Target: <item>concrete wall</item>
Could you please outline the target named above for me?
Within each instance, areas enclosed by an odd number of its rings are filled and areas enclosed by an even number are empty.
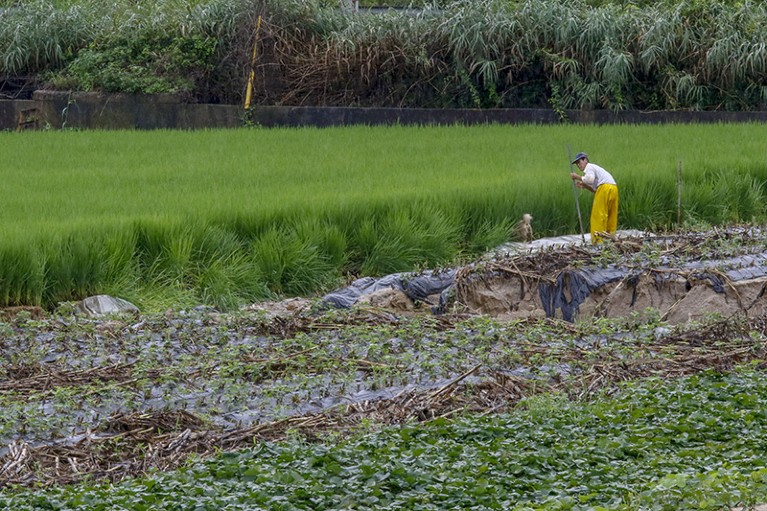
[[[20,114],[29,110],[32,110],[36,108],[36,102],[31,100],[0,100],[0,129],[5,130],[13,129],[14,130],[19,127]],[[23,127],[28,126],[26,123]],[[26,115],[24,119],[26,122]]]
[[[24,128],[51,129],[186,129],[233,128],[251,124],[267,127],[286,126],[316,126],[320,127],[361,124],[374,125],[405,124],[480,124],[484,123],[521,124],[533,123],[537,124],[558,123],[562,121],[556,112],[546,109],[431,109],[255,106],[246,116],[242,107],[234,105],[190,104],[168,95],[139,96],[90,93],[72,93],[53,91],[36,91],[31,100],[0,100],[0,130],[14,130],[19,128],[19,113],[32,111],[33,122],[27,122]],[[588,124],[633,123],[767,122],[767,112],[643,112],[635,111],[613,112],[598,110],[594,111],[565,111],[567,122]]]

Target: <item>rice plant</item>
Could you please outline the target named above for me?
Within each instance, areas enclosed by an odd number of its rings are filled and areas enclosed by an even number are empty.
[[[410,214],[405,211],[393,211],[385,217],[370,220],[361,225],[356,237],[354,244],[359,247],[361,263],[360,270],[362,274],[378,276],[407,270],[413,268],[419,261],[419,254],[418,245],[412,242],[420,237],[416,231],[416,227]]]
[[[251,260],[258,267],[262,280],[271,292],[278,295],[307,295],[318,289],[322,289],[336,281],[335,268],[331,265],[329,257],[308,239],[303,239],[292,229],[274,227],[252,243],[250,248]]]
[[[164,307],[178,294],[179,303],[206,303],[225,308],[266,298],[319,293],[339,286],[344,277],[383,274],[447,265],[474,257],[509,240],[513,225],[526,213],[532,214],[534,237],[576,233],[580,229],[576,203],[587,228],[592,194],[572,190],[568,146],[588,151],[592,160],[608,169],[620,183],[619,228],[667,229],[677,224],[677,165],[683,161],[682,220],[713,225],[766,219],[763,183],[767,180],[762,124],[732,124],[728,125],[603,126],[350,127],[326,129],[216,130],[200,132],[87,132],[1,133],[4,150],[0,155],[5,199],[1,226],[0,303],[56,306],[59,302],[105,292]]]
[[[46,277],[46,266],[44,252],[36,245],[17,240],[9,241],[0,248],[0,303],[8,305],[40,305],[43,300],[44,288]]]

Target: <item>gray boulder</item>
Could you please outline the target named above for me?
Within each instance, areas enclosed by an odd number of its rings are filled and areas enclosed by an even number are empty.
[[[139,309],[133,304],[123,299],[114,297],[107,295],[95,295],[84,299],[77,304],[77,309],[90,317],[99,317],[112,314],[127,313],[139,313]]]

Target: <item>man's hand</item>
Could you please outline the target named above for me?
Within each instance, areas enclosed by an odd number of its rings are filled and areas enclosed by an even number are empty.
[[[570,173],[571,179],[578,181],[579,182],[580,182],[582,178],[581,177],[579,174],[575,173]]]

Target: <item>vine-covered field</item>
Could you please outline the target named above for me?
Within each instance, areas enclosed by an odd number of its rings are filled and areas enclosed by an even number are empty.
[[[659,310],[646,309],[618,318],[581,318],[574,323],[538,317],[504,321],[449,306],[444,314],[401,313],[365,305],[336,310],[317,299],[304,299],[305,308],[290,307],[291,302],[260,303],[226,312],[209,306],[177,304],[162,311],[89,318],[79,312],[74,302],[63,301],[51,313],[36,309],[0,311],[0,508],[26,510],[367,509],[659,510],[743,508],[767,501],[765,338],[767,318],[757,313],[761,292],[749,306],[731,317],[713,313],[680,325],[667,324]],[[727,261],[733,256],[759,254],[764,247],[761,230],[715,229],[713,236],[676,237],[676,244],[608,241],[605,245],[506,257],[506,271],[529,279],[558,260],[572,265],[673,265],[676,260]],[[171,244],[174,256],[195,254],[199,245]],[[744,202],[732,202],[732,210],[743,211]],[[722,141],[728,129],[716,131]]]
[[[225,315],[202,308],[165,314],[88,319],[65,308],[44,319],[22,313],[2,323],[0,396],[0,506],[10,509],[148,509],[533,509],[724,509],[767,500],[767,452],[765,448],[767,380],[763,371],[767,325],[764,318],[715,318],[679,326],[668,325],[652,315],[573,323],[550,320],[499,321],[478,315],[404,316],[380,309],[324,310],[319,303],[300,314],[277,316],[254,310]]]

